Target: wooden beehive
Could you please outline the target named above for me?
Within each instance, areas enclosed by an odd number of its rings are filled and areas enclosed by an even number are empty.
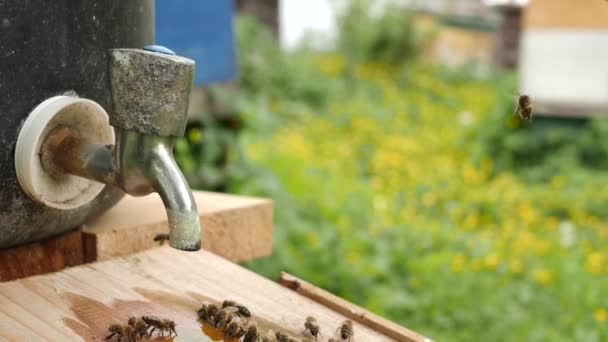
[[[535,100],[536,113],[540,114],[574,116],[586,116],[608,112],[608,3],[604,0],[531,0],[524,12],[520,59],[520,93],[531,94]]]
[[[253,319],[262,330],[282,331],[306,341],[311,339],[303,335],[304,321],[309,314],[315,316],[321,325],[324,338],[331,337],[342,321],[349,319],[354,321],[356,341],[429,341],[425,337],[375,315],[292,276],[282,274],[279,285],[231,262],[248,260],[270,254],[272,241],[272,202],[265,199],[199,192],[194,196],[201,211],[204,250],[197,252],[184,252],[175,250],[166,245],[160,247],[153,237],[168,230],[162,202],[156,195],[138,199],[127,197],[114,208],[83,229],[39,243],[0,252],[3,263],[0,267],[1,280],[22,278],[0,284],[0,338],[17,341],[49,340],[54,341],[102,341],[108,334],[107,329],[110,324],[125,324],[129,316],[153,315],[173,319],[177,324],[178,337],[152,340],[208,341],[197,321],[196,311],[202,302],[219,303],[228,298],[246,305],[252,313]]]

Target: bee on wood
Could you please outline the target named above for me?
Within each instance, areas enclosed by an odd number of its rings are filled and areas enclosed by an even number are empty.
[[[197,311],[198,320],[201,322],[205,323],[209,323],[210,319],[210,316],[208,312],[208,308],[206,304],[202,304],[201,308],[198,310]]]
[[[175,329],[176,325],[174,321],[167,319],[161,319],[155,316],[147,315],[140,318],[147,324],[148,328],[153,327],[149,334],[150,337],[157,328],[161,333],[161,337],[164,337],[164,331],[168,331],[170,336],[173,334],[178,335]]]
[[[108,340],[115,336],[118,336],[118,340],[116,341],[120,342],[124,336],[125,337],[126,337],[129,342],[131,342],[135,341],[135,331],[133,327],[129,325],[124,326],[122,325],[117,324],[113,324],[109,326],[108,331],[111,333],[104,339]]]
[[[132,327],[133,327],[134,331],[135,334],[142,338],[147,335],[148,326],[143,320],[143,319],[135,317],[129,317],[128,321],[128,325]]]
[[[214,326],[215,324],[215,319],[220,309],[215,305],[213,304],[207,304],[203,303],[201,307],[197,312],[199,322],[206,323],[206,324]]]
[[[320,333],[320,327],[317,321],[314,317],[310,316],[308,318],[307,316],[305,323],[304,322],[305,330],[305,331],[309,332],[317,341],[317,339]]]
[[[231,300],[225,300],[222,305],[222,308],[233,307],[237,308],[238,310],[237,314],[242,317],[247,317],[248,319],[251,315],[251,314],[248,308]]]
[[[235,312],[236,312],[236,308],[225,308],[220,310],[216,313],[216,314],[212,325],[216,328],[220,330],[223,330],[233,321]]]
[[[240,339],[246,332],[243,327],[240,321],[238,320],[233,320],[233,321],[229,323],[225,329],[223,329],[224,334],[227,339]]]
[[[298,339],[293,337],[291,337],[286,334],[280,332],[276,332],[276,341],[279,342],[302,342]]]
[[[517,104],[517,108],[516,110],[518,114],[522,119],[527,120],[531,120],[532,116],[533,105],[531,97],[527,95],[521,95],[518,97]]]
[[[156,235],[153,240],[159,243],[161,246],[165,244],[163,243],[170,240],[170,235],[166,233],[160,233]]]
[[[243,341],[244,342],[258,342],[259,340],[259,335],[256,324],[254,323],[250,325],[249,326],[244,336]]]
[[[342,340],[347,341],[351,341],[354,334],[353,328],[353,324],[351,320],[345,320],[340,326],[337,330],[339,330],[339,334]]]

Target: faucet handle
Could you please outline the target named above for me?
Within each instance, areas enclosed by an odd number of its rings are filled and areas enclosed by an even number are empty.
[[[187,58],[166,53],[139,49],[110,49],[109,54],[109,74],[112,99],[112,109],[110,115],[110,122],[112,126],[126,130],[138,132],[142,134],[152,134],[160,136],[183,136],[186,129],[189,98],[194,76],[194,70],[195,62]]]

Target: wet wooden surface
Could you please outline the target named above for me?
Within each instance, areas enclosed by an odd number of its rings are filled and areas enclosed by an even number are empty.
[[[176,341],[206,341],[196,320],[196,311],[203,301],[219,303],[225,299],[232,299],[247,306],[258,324],[265,329],[281,330],[297,336],[302,332],[305,318],[309,315],[315,316],[320,323],[324,339],[332,337],[335,330],[346,317],[328,308],[209,252],[181,252],[164,246],[128,256],[67,269],[60,272],[0,284],[0,336],[10,340],[101,341],[107,335],[106,330],[109,325],[115,323],[125,323],[128,317],[149,314],[172,319],[178,324]],[[392,339],[355,322],[355,341],[391,341]]]

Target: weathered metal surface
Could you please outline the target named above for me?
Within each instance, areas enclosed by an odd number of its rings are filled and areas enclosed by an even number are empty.
[[[76,1],[60,0],[44,2],[13,0],[0,1],[0,91],[2,97],[0,104],[0,143],[5,147],[0,150],[0,249],[58,234],[78,226],[91,217],[97,215],[111,207],[124,194],[117,188],[107,187],[93,202],[78,209],[65,211],[49,208],[30,199],[22,190],[15,175],[14,158],[14,148],[21,124],[33,108],[47,98],[73,89],[79,96],[94,100],[106,109],[110,108],[110,90],[107,71],[107,50],[112,48],[141,47],[154,43],[153,10],[155,3],[151,0],[138,0]]]
[[[183,136],[187,122],[188,101],[194,75],[194,61],[180,56],[137,49],[114,49],[109,52],[109,68],[113,105],[110,121],[113,126],[145,134],[153,134],[163,136]]]

